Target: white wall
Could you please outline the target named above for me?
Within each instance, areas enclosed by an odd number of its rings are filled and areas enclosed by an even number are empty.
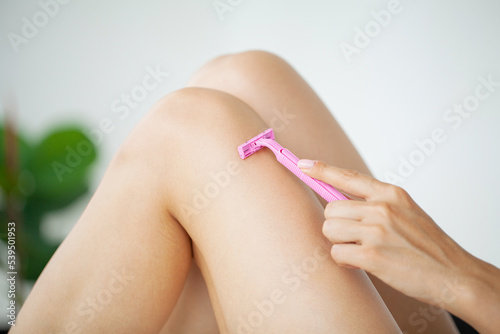
[[[54,124],[70,120],[80,120],[95,129],[103,118],[110,118],[115,126],[99,146],[102,153],[93,183],[95,187],[112,156],[134,125],[162,95],[183,86],[190,74],[203,63],[216,55],[250,49],[265,49],[276,53],[288,60],[305,77],[327,104],[354,142],[376,175],[384,180],[387,171],[397,172],[400,156],[407,159],[418,148],[414,141],[430,137],[435,128],[441,128],[446,138],[402,184],[445,231],[476,256],[500,266],[500,212],[499,208],[500,132],[500,86],[455,129],[442,118],[447,109],[473,95],[481,77],[500,82],[500,2],[493,0],[400,1],[401,12],[392,15],[391,22],[348,62],[340,47],[342,42],[353,44],[356,26],[363,29],[375,18],[369,13],[389,7],[390,1],[341,1],[321,0],[307,1],[263,0],[231,1],[239,4],[221,20],[213,6],[213,0],[181,1],[122,1],[73,0],[59,8],[37,34],[15,50],[8,37],[9,33],[22,34],[23,16],[32,21],[41,8],[37,1],[0,1],[0,99],[14,92],[19,104],[18,122],[21,128],[35,137]],[[147,66],[160,68],[172,74],[122,121],[111,110],[112,102],[142,82]],[[85,199],[64,212],[51,216],[46,228],[63,234],[69,230],[89,199]]]

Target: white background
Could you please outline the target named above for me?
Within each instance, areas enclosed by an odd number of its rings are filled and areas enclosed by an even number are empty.
[[[371,12],[387,8],[389,1],[343,1],[321,0],[308,1],[262,0],[231,1],[238,4],[221,19],[210,0],[117,1],[75,0],[60,6],[57,13],[16,53],[8,38],[9,33],[21,34],[24,16],[30,21],[41,8],[37,1],[1,0],[0,8],[0,100],[15,94],[19,106],[18,127],[35,140],[52,126],[70,121],[79,121],[94,129],[104,117],[111,118],[116,126],[99,146],[101,154],[92,182],[94,190],[113,154],[136,123],[162,95],[182,87],[193,71],[214,56],[251,49],[264,49],[282,56],[301,73],[326,103],[353,141],[377,177],[383,179],[387,171],[397,172],[399,155],[407,159],[417,147],[414,141],[428,138],[434,129],[443,128],[447,139],[401,184],[443,229],[473,254],[500,267],[500,212],[499,207],[500,171],[500,87],[455,129],[443,120],[446,110],[474,93],[480,76],[500,81],[500,2],[493,0],[400,1],[402,12],[392,16],[391,22],[348,62],[339,45],[343,42],[353,44],[356,26],[362,29],[373,20]],[[140,83],[146,74],[146,66],[157,66],[172,74],[122,121],[111,110],[111,103]],[[52,238],[62,238],[69,231],[88,201],[90,194],[68,209],[51,215],[43,228]]]

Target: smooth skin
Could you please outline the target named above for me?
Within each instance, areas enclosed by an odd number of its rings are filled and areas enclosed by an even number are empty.
[[[139,123],[116,155],[86,210],[45,268],[20,312],[11,333],[159,333],[173,313],[183,292],[194,260],[206,283],[218,328],[222,334],[273,333],[401,333],[391,314],[364,271],[339,267],[329,257],[330,242],[322,235],[323,208],[310,189],[278,163],[271,151],[259,151],[247,161],[240,160],[236,147],[267,125],[245,102],[224,92],[205,88],[186,88],[169,94],[155,105],[148,115]],[[206,326],[206,332],[213,332],[214,328]]]
[[[40,276],[18,317],[18,321],[11,333],[90,333],[113,332],[161,333],[238,333],[241,320],[246,321],[253,315],[253,333],[305,333],[400,333],[400,328],[409,333],[457,333],[450,318],[445,311],[436,316],[423,332],[409,323],[410,315],[428,305],[403,295],[372,276],[376,289],[363,271],[341,268],[329,259],[330,242],[321,234],[324,205],[312,191],[276,161],[273,154],[262,150],[243,162],[238,157],[236,147],[270,126],[274,128],[278,141],[300,157],[314,156],[336,165],[368,172],[360,156],[324,104],[302,78],[283,59],[266,52],[252,51],[217,58],[198,71],[188,85],[194,87],[176,91],[163,98],[137,126],[117,153],[86,210]],[[275,308],[261,323],[254,312],[263,301],[272,298]],[[193,214],[185,207],[193,206],[198,192],[211,191],[211,197]],[[230,182],[216,192],[212,175],[231,172]]]
[[[378,181],[370,176],[351,170],[334,167],[321,162],[301,160],[298,165],[307,175],[330,184],[349,195],[361,200],[337,201],[328,204],[324,212],[323,234],[333,243],[331,255],[335,262],[341,266],[352,268],[361,268],[374,275],[389,285],[407,295],[429,304],[444,308],[466,321],[482,333],[497,333],[500,326],[500,270],[468,253],[446,234],[413,200],[406,191],[399,187]]]
[[[271,126],[277,136],[278,142],[299,157],[314,157],[331,165],[356,170],[369,175],[370,171],[359,154],[330,111],[320,98],[295,69],[283,59],[271,53],[263,51],[248,51],[239,53],[220,56],[210,61],[195,73],[187,86],[211,88],[226,92],[245,102],[261,117],[265,124],[261,129],[246,138],[242,143]],[[448,313],[438,310],[436,315],[432,315],[432,321],[428,321],[420,311],[430,308],[428,304],[409,297],[389,286],[373,275],[370,278],[403,332],[419,334],[433,333],[448,334],[459,333]],[[327,203],[321,197],[316,196],[324,207]],[[425,328],[421,323],[425,320]]]

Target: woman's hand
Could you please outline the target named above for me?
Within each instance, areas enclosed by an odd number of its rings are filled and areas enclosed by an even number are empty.
[[[323,233],[333,243],[331,255],[335,262],[341,266],[360,268],[366,270],[394,288],[416,299],[445,308],[466,320],[471,318],[462,314],[464,310],[470,311],[470,303],[477,302],[472,294],[481,293],[491,293],[487,288],[499,288],[498,283],[484,283],[499,278],[498,269],[470,255],[438,227],[435,223],[413,200],[402,188],[379,181],[369,176],[350,170],[333,167],[320,162],[301,160],[299,166],[307,175],[330,184],[347,195],[361,200],[333,201],[326,206]],[[500,291],[496,290],[497,298],[491,301],[499,310],[498,297]],[[482,307],[476,304],[471,307]]]

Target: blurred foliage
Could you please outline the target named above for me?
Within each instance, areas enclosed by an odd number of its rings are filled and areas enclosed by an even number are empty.
[[[2,222],[16,221],[16,248],[19,259],[18,270],[23,278],[29,280],[36,280],[47,263],[59,245],[47,240],[41,232],[41,224],[46,214],[53,211],[59,210],[69,205],[87,192],[90,168],[96,160],[96,147],[79,126],[65,126],[54,129],[37,142],[32,142],[4,125],[0,125],[0,181],[1,193],[0,218]],[[2,223],[0,227],[0,235],[2,240],[7,241],[7,223]],[[9,141],[7,134],[8,129],[16,141]],[[11,157],[9,161],[7,156]]]

